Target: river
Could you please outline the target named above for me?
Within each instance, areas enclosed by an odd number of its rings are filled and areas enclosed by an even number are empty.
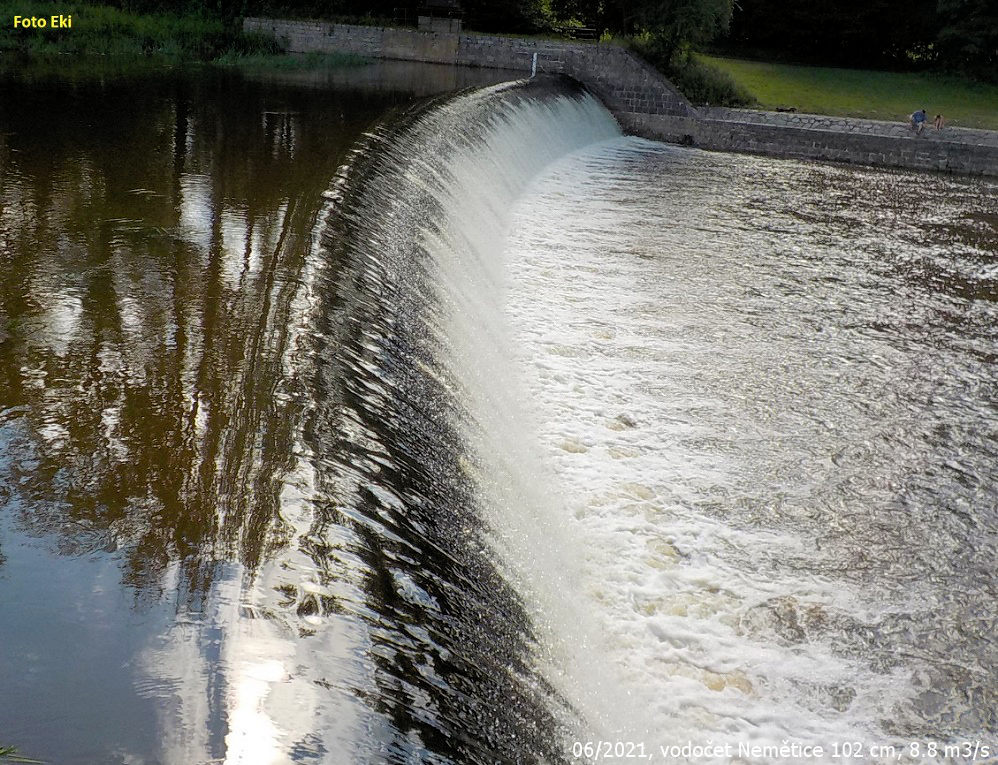
[[[0,88],[0,744],[54,763],[561,763],[597,761],[599,742],[658,761],[731,762],[801,761],[780,745],[824,747],[811,761],[839,762],[845,746],[863,762],[961,761],[968,741],[982,760],[998,755],[998,387],[998,184],[992,181],[712,153],[625,137],[597,100],[560,79],[497,85],[504,73],[384,64],[375,67],[255,78],[210,70],[80,79],[8,77]]]

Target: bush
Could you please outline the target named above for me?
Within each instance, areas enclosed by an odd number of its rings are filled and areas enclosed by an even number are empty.
[[[661,41],[649,36],[629,38],[626,42],[628,47],[642,57],[663,74],[695,105],[707,104],[716,106],[743,107],[754,103],[752,96],[726,73],[698,59],[694,53],[687,49],[671,50]]]
[[[671,80],[690,101],[697,105],[709,104],[714,106],[743,107],[754,104],[754,100],[747,90],[737,84],[730,75],[706,63],[692,55],[687,55],[680,65],[670,67],[669,74]]]
[[[72,30],[14,30],[11,24],[0,27],[0,50],[44,56],[62,53],[85,55],[137,55],[210,61],[228,52],[246,55],[282,52],[280,44],[270,36],[244,34],[235,26],[220,19],[202,15],[138,14],[120,10],[114,7],[70,2],[59,6],[43,0],[0,0],[0,16],[12,19],[14,14],[25,16],[48,16],[55,12],[73,15]]]

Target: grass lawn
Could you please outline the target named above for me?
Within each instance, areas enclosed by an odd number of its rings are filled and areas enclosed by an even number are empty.
[[[950,126],[998,129],[998,87],[957,78],[931,74],[900,73],[777,64],[702,55],[705,62],[727,73],[756,99],[761,108],[795,107],[799,112],[868,118],[904,122],[915,109],[926,108],[930,123],[936,113],[942,113]]]

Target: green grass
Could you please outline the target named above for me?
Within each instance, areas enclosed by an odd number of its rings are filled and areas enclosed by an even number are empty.
[[[788,65],[701,55],[701,60],[729,75],[755,98],[760,108],[767,109],[795,107],[799,112],[895,121],[905,121],[915,109],[926,108],[930,119],[942,112],[949,126],[998,129],[998,85],[984,84],[970,80],[927,73],[902,73]]]
[[[84,56],[153,56],[178,60],[209,61],[226,53],[247,54],[279,52],[280,47],[274,39],[256,35],[247,35],[225,24],[221,19],[198,15],[146,14],[129,13],[109,6],[88,5],[72,0],[61,4],[45,0],[0,0],[0,53],[20,54],[37,58],[65,55]],[[14,29],[13,15],[47,17],[55,14],[72,15],[71,29]]]
[[[668,78],[690,102],[698,106],[706,104],[717,106],[741,107],[751,104],[753,100],[750,94],[723,71],[706,63],[699,57],[687,51],[670,51],[649,35],[630,37],[622,37],[613,41],[631,50]]]

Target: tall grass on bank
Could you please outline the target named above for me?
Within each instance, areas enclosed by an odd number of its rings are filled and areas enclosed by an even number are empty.
[[[0,53],[12,53],[40,57],[68,54],[84,56],[156,56],[180,60],[211,61],[223,55],[254,55],[280,53],[283,49],[275,39],[263,35],[247,34],[217,18],[199,15],[134,14],[111,7],[70,2],[59,4],[42,0],[0,0]],[[14,15],[48,17],[54,14],[72,15],[72,27],[68,29],[15,29],[12,24]]]
[[[690,102],[696,105],[705,105],[736,107],[748,106],[754,103],[753,96],[727,73],[703,61],[688,49],[669,51],[653,38],[645,36],[626,39],[625,44],[671,80]]]

